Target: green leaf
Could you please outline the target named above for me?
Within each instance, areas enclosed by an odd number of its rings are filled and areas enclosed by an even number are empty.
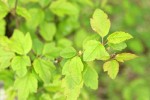
[[[56,32],[56,27],[54,23],[49,23],[45,22],[41,24],[40,27],[40,34],[44,39],[44,40],[48,41],[52,41],[54,36]]]
[[[109,35],[107,39],[109,43],[115,43],[113,44],[121,43],[122,42],[130,39],[133,38],[130,34],[124,32],[118,31],[119,32],[115,32]]]
[[[18,96],[18,100],[27,100],[28,97],[30,93],[35,93],[37,90],[38,86],[37,82],[38,84],[37,80],[33,74],[29,73],[27,75],[21,78],[17,78],[15,81],[14,86],[16,90],[17,88]]]
[[[3,69],[8,68],[6,67],[10,66],[10,60],[16,55],[12,52],[4,49],[5,48],[0,47],[0,70]]]
[[[1,0],[0,1],[0,19],[4,18],[7,14],[9,11],[8,6]]]
[[[0,19],[0,35],[5,35],[5,31],[6,25],[5,27],[6,23],[5,20],[1,19],[3,20]]]
[[[62,85],[62,86],[64,89],[65,90],[64,93],[66,97],[66,99],[64,100],[77,100],[78,96],[79,98],[81,88],[83,87],[83,82],[80,82],[80,84],[76,85],[72,79],[73,78],[67,77],[66,76],[64,80],[63,78]],[[70,88],[70,86],[71,86],[71,87]]]
[[[72,47],[67,47],[60,52],[60,56],[64,58],[71,58],[75,56],[76,54],[76,50]]]
[[[96,9],[94,12],[93,16],[90,20],[91,25],[92,29],[96,32],[102,37],[106,36],[108,34],[110,27],[110,20],[108,18],[107,14],[105,13],[100,9]]]
[[[124,42],[120,42],[122,43],[118,43],[116,44],[110,43],[108,44],[111,48],[115,50],[119,50],[119,51],[126,48],[127,46],[128,45]]]
[[[84,50],[83,56],[83,60],[86,61],[92,61],[96,59],[99,60],[105,60],[109,59],[109,55],[105,49],[105,47],[99,42],[95,40],[91,40],[87,42],[84,46],[85,52]]]
[[[74,3],[71,3],[65,0],[59,0],[52,2],[50,6],[51,11],[55,14],[61,17],[65,15],[67,15],[78,16],[79,12],[79,9],[74,5],[72,4]]]
[[[31,66],[31,62],[29,56],[15,56],[12,61],[11,64],[12,69],[17,72],[15,73],[20,77],[22,77],[26,75],[27,73],[27,66]]]
[[[51,78],[51,74],[52,72],[55,68],[55,67],[52,62],[48,61],[38,58],[39,59],[35,59],[33,63],[33,64],[35,71],[44,82],[45,83],[49,83]]]
[[[77,56],[73,58],[72,59],[67,61],[64,65],[62,70],[62,74],[67,76],[71,77],[73,81],[77,84],[79,84],[80,83],[82,79],[81,72],[83,71],[83,67],[84,67],[82,62],[80,58],[80,57]]]
[[[122,54],[117,54],[115,58],[116,60],[122,62],[133,59],[137,57],[135,54],[127,53],[120,53]]]
[[[44,45],[40,40],[36,38],[36,39],[33,40],[33,47],[32,48],[34,52],[38,55],[42,54],[43,49]]]
[[[11,36],[11,41],[10,46],[13,51],[19,54],[24,55],[25,55],[31,50],[32,46],[32,40],[29,33],[27,33],[24,37],[24,35],[21,31],[17,30],[15,30],[12,37]]]
[[[105,62],[103,66],[104,72],[106,72],[107,71],[109,76],[111,77],[109,78],[115,79],[118,73],[119,69],[119,64],[116,60],[113,60]]]
[[[83,73],[83,76],[84,84],[89,87],[93,89],[97,89],[98,87],[98,75],[95,69],[89,66],[86,66],[86,68]]]
[[[27,9],[20,6],[17,6],[16,13],[21,16],[25,18],[27,20],[29,20],[31,17],[30,13],[27,11]]]

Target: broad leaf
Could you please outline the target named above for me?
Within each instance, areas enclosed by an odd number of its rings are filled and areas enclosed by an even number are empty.
[[[52,72],[55,68],[55,67],[51,61],[45,60],[38,58],[39,59],[35,59],[33,63],[33,64],[35,71],[44,82],[45,83],[49,83],[51,78],[51,74]]]
[[[41,24],[40,27],[40,34],[43,38],[44,40],[48,41],[52,41],[54,36],[56,32],[56,27],[54,23],[47,23],[45,22]]]
[[[40,40],[36,38],[36,39],[33,40],[33,44],[32,48],[35,54],[39,55],[42,54],[43,49],[44,45]]]
[[[14,85],[15,89],[17,89],[18,96],[18,100],[27,100],[28,97],[30,93],[35,93],[36,92],[38,87],[38,83],[37,80],[33,74],[29,73],[27,75],[21,78],[17,78],[15,81]]]
[[[108,34],[110,27],[110,20],[108,18],[107,14],[105,13],[100,9],[96,9],[93,15],[93,16],[90,21],[92,29],[96,32],[102,37],[106,36]]]
[[[11,41],[10,46],[13,51],[21,55],[25,55],[31,50],[32,46],[32,40],[29,33],[27,33],[24,37],[24,35],[21,31],[17,30],[15,30],[12,37],[11,36]]]
[[[15,73],[20,77],[22,77],[26,75],[27,73],[27,66],[31,66],[31,62],[29,56],[15,56],[12,61],[11,64],[12,69],[17,72]]]
[[[72,81],[73,79],[75,83],[78,84],[80,83],[82,78],[81,73],[83,70],[83,64],[80,58],[80,57],[77,56],[73,58],[72,59],[67,61],[63,67],[62,72],[62,74],[70,77],[71,79],[72,77]]]
[[[16,55],[12,52],[4,49],[5,48],[0,47],[0,70],[3,69],[8,68],[6,67],[10,66],[10,60]]]
[[[109,43],[108,45],[114,50],[119,50],[119,51],[126,48],[127,46],[128,45],[124,42],[122,42],[117,44]]]
[[[115,79],[118,73],[119,69],[119,64],[116,60],[113,60],[105,62],[103,66],[104,72],[107,71],[109,76],[111,77],[109,78]]]
[[[99,42],[95,40],[91,40],[87,42],[84,46],[85,52],[84,50],[83,59],[85,61],[92,61],[96,59],[99,60],[105,60],[109,59],[109,55],[105,49],[105,47]]]
[[[122,42],[130,39],[133,38],[130,34],[124,32],[118,31],[119,32],[115,32],[109,35],[107,39],[109,43],[115,43],[113,44],[121,43]]]
[[[116,60],[122,62],[133,59],[137,57],[135,54],[127,53],[120,53],[122,54],[117,54],[115,58]]]
[[[95,69],[91,67],[87,66],[83,73],[83,76],[84,84],[89,87],[93,89],[97,89],[98,87],[98,75]]]
[[[60,56],[64,58],[70,58],[75,56],[76,54],[76,50],[72,47],[67,47],[60,52]]]
[[[79,10],[76,6],[69,2],[65,0],[59,0],[52,2],[50,6],[51,11],[57,15],[63,17],[61,16],[68,15],[78,16]]]
[[[26,10],[28,9],[18,6],[17,5],[16,13],[21,16],[25,18],[27,20],[29,20],[31,17],[30,13]]]

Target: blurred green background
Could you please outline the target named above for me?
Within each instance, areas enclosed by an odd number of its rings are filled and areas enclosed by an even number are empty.
[[[107,74],[103,72],[102,67],[102,62],[95,62],[90,65],[96,68],[99,74],[99,88],[96,90],[92,90],[85,87],[82,91],[79,100],[150,100],[150,0],[65,0],[70,3],[67,5],[62,3],[53,5],[54,0],[18,0],[18,5],[24,7],[28,10],[31,15],[31,19],[30,21],[26,15],[27,21],[20,16],[14,19],[9,16],[6,17],[7,21],[11,23],[7,24],[4,20],[1,20],[0,25],[1,34],[5,34],[6,29],[6,36],[11,36],[13,28],[17,28],[24,32],[28,30],[31,34],[33,39],[37,38],[39,29],[42,29],[39,31],[49,31],[47,27],[47,23],[51,22],[50,27],[55,26],[51,32],[56,31],[56,34],[52,35],[51,39],[44,42],[51,41],[58,42],[58,45],[62,46],[65,45],[61,43],[72,44],[77,50],[81,50],[84,39],[94,38],[95,34],[92,30],[90,24],[90,19],[95,9],[99,8],[105,11],[108,15],[111,21],[111,28],[110,33],[111,33],[117,30],[120,31],[124,31],[129,33],[133,35],[134,39],[127,42],[128,47],[123,51],[134,53],[138,55],[139,57],[133,60],[125,62],[124,64],[121,64],[119,74],[115,80],[110,79]],[[13,8],[15,4],[15,0],[1,0],[9,3],[10,8]],[[15,25],[16,21],[15,19],[19,20],[18,25]],[[48,38],[43,36],[45,40]],[[0,75],[1,79],[5,76],[1,76]],[[1,28],[5,25],[6,27]]]

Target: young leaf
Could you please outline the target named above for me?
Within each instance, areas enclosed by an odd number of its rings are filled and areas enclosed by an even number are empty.
[[[87,42],[84,46],[85,52],[84,50],[83,56],[83,60],[86,61],[92,61],[96,59],[99,60],[105,60],[109,59],[109,55],[105,49],[105,47],[99,42],[95,40],[91,40]]]
[[[72,79],[73,78],[67,77],[65,77],[62,82],[62,86],[64,89],[65,90],[64,93],[66,97],[66,99],[64,100],[77,100],[78,96],[79,98],[81,88],[83,87],[83,82],[80,82],[78,85],[75,83],[74,82]]]
[[[1,47],[0,48],[0,70],[3,69],[7,68],[10,64],[10,61],[15,55],[13,52],[9,51],[6,50]]]
[[[112,61],[105,62],[103,66],[104,72],[106,72],[107,71],[109,76],[111,77],[109,78],[115,79],[118,73],[119,69],[119,63],[115,60],[110,60]]]
[[[130,39],[133,38],[130,34],[124,32],[118,31],[119,32],[115,32],[109,35],[107,39],[109,43],[115,43],[113,44],[121,43],[122,42]]]
[[[51,11],[57,15],[61,17],[65,15],[69,15],[78,16],[79,11],[77,7],[74,5],[72,4],[74,3],[71,3],[65,0],[59,0],[52,2],[50,6]]]
[[[51,78],[51,73],[55,68],[55,67],[52,62],[48,61],[38,58],[39,59],[35,59],[33,63],[33,64],[35,71],[44,82],[45,83],[49,83]]]
[[[17,89],[18,96],[18,100],[27,100],[28,97],[30,93],[35,93],[37,90],[37,86],[38,88],[37,84],[38,86],[37,82],[38,84],[37,80],[33,74],[29,73],[27,75],[21,78],[17,78],[15,81],[14,85],[15,89]]]
[[[95,69],[89,66],[87,66],[83,73],[83,76],[84,84],[89,87],[93,89],[97,89],[98,87],[98,75]]]
[[[15,30],[12,37],[11,38],[10,46],[12,50],[13,51],[21,55],[25,55],[31,50],[32,46],[32,40],[29,33],[27,33],[24,37],[24,35],[21,31],[17,30]]]
[[[94,11],[93,18],[92,17],[90,21],[92,29],[96,32],[102,37],[106,36],[108,34],[110,27],[110,20],[108,18],[107,14],[105,13],[100,9],[97,9]]]
[[[67,47],[60,52],[60,56],[64,58],[71,58],[75,56],[76,54],[76,50],[72,47]]]
[[[81,81],[82,76],[81,78],[81,72],[83,71],[83,67],[84,67],[82,62],[80,58],[80,57],[77,56],[73,58],[72,59],[67,61],[63,67],[62,72],[63,75],[66,75],[71,77],[73,81],[74,80],[76,83],[77,84],[79,84]]]
[[[127,53],[120,53],[122,54],[117,54],[115,58],[116,60],[122,62],[133,59],[137,57],[135,54]]]
[[[0,35],[5,35],[5,30],[6,26],[5,28],[6,23],[5,20],[1,19],[0,20]]]
[[[110,43],[108,44],[111,48],[115,50],[119,50],[119,51],[126,48],[127,46],[128,45],[124,42],[120,42],[122,43],[118,43],[116,44]]]
[[[54,36],[56,32],[56,27],[54,23],[49,23],[45,22],[41,24],[40,27],[40,34],[43,38],[44,40],[48,41],[52,41]]]
[[[27,9],[20,6],[17,6],[16,13],[21,16],[25,18],[27,20],[29,20],[31,17],[30,13],[27,11]]]
[[[26,75],[27,73],[27,66],[31,66],[31,62],[29,56],[15,56],[12,61],[11,64],[12,69],[17,72],[15,73],[20,77],[22,77]]]

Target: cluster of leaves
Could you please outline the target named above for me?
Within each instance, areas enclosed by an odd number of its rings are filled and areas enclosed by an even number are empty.
[[[125,41],[133,38],[130,34],[120,31],[115,32],[109,35],[108,34],[110,27],[110,21],[107,16],[102,10],[98,9],[95,10],[93,16],[90,21],[91,26],[93,30],[97,33],[94,37],[86,38],[83,42],[83,49],[78,51],[74,48],[71,42],[67,39],[62,37],[67,35],[79,26],[75,21],[78,21],[79,11],[76,6],[69,2],[65,0],[59,0],[53,2],[49,5],[47,1],[40,1],[38,2],[43,9],[29,7],[28,9],[21,6],[17,6],[12,10],[10,1],[8,2],[0,1],[0,6],[3,10],[0,9],[0,22],[2,22],[2,26],[5,26],[5,22],[4,17],[10,13],[14,16],[19,16],[14,20],[17,25],[20,18],[24,18],[19,26],[15,25],[16,28],[13,32],[12,36],[9,39],[5,34],[5,28],[0,34],[0,68],[1,72],[6,73],[10,73],[12,83],[8,84],[7,88],[9,100],[13,100],[17,96],[19,100],[34,99],[38,98],[41,100],[76,100],[79,96],[82,89],[84,85],[93,89],[98,89],[98,74],[94,67],[89,64],[92,61],[99,60],[104,62],[103,69],[108,72],[108,74],[113,80],[117,76],[119,69],[119,62],[123,62],[131,59],[136,58],[136,55],[129,53],[119,53],[127,47]],[[56,26],[57,18],[55,20],[55,16],[61,18],[58,20],[64,20],[63,17],[67,15],[72,16]],[[5,79],[5,84],[9,80]],[[50,16],[54,16],[51,20]],[[43,10],[46,8],[45,13]],[[27,1],[21,1],[25,3]],[[95,39],[96,36],[99,39]]]

